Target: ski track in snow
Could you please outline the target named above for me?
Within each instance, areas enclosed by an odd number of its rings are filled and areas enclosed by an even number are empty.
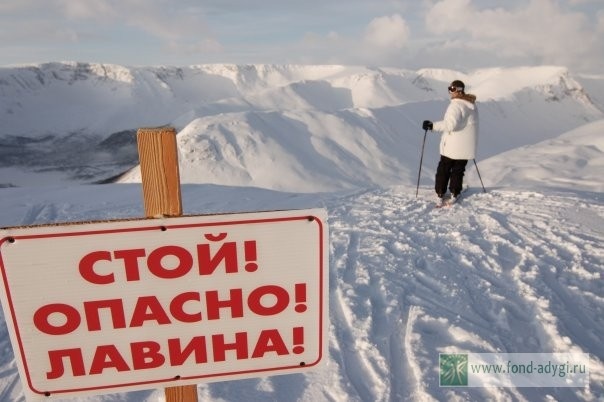
[[[354,387],[360,401],[445,400],[462,393],[472,400],[491,398],[495,400],[533,400],[551,392],[531,388],[454,390],[438,387],[438,352],[588,352],[592,358],[592,392],[601,397],[604,353],[601,348],[604,311],[602,275],[604,214],[601,200],[586,200],[569,195],[545,196],[535,192],[512,192],[496,191],[486,194],[474,193],[452,208],[434,211],[430,201],[409,198],[408,189],[392,188],[385,193],[381,190],[367,193],[330,211],[332,266],[337,293],[332,296],[332,317],[346,333],[337,335],[343,374]],[[561,400],[580,400],[590,395],[573,389],[559,389],[551,393]]]
[[[496,189],[484,194],[478,189],[471,189],[461,202],[449,208],[434,209],[430,190],[422,188],[418,199],[407,185],[382,189],[368,189],[345,195],[326,195],[320,202],[328,209],[330,237],[330,313],[331,323],[329,357],[325,365],[310,373],[199,385],[200,401],[353,401],[372,402],[464,400],[522,401],[553,400],[565,401],[600,400],[604,397],[604,282],[602,278],[604,255],[604,205],[601,194],[585,192],[565,193]],[[585,352],[591,355],[591,388],[439,388],[438,354],[448,352],[488,353]],[[82,206],[62,203],[58,194],[42,203],[31,203],[20,209],[24,216],[14,218],[23,225],[72,220],[88,214],[101,217],[106,212],[94,205]],[[13,353],[3,324],[0,363],[0,401],[23,401]],[[154,402],[163,400],[162,389],[77,399],[81,401],[101,401]],[[126,215],[133,210],[131,205],[118,204],[116,214]],[[199,196],[190,187],[185,195],[199,201]],[[301,200],[286,195],[297,208]],[[100,201],[107,208],[116,208],[115,204]]]

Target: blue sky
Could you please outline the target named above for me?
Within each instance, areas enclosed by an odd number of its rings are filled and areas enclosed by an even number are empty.
[[[52,61],[73,61],[111,63],[129,66],[156,65],[180,66],[206,63],[349,64],[405,68],[440,67],[467,71],[481,67],[527,65],[564,65],[577,72],[598,73],[604,71],[604,0],[310,0],[1,0],[0,5],[0,65],[14,65]]]

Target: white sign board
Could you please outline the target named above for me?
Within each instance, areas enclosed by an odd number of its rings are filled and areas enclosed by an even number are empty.
[[[2,303],[27,400],[45,400],[49,396],[68,397],[174,386],[307,371],[321,362],[326,356],[328,324],[328,232],[326,211],[322,209],[300,210],[101,222],[0,229],[0,266],[3,286]]]

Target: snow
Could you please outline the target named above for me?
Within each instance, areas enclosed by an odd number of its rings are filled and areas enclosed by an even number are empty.
[[[322,207],[328,210],[330,237],[330,353],[324,365],[310,373],[198,385],[199,401],[425,401],[456,400],[533,401],[604,401],[604,197],[603,114],[601,107],[603,76],[573,77],[565,68],[553,67],[480,70],[466,73],[426,69],[417,72],[340,66],[209,66],[184,67],[182,74],[196,84],[175,80],[177,69],[163,69],[165,89],[177,103],[168,109],[134,107],[131,98],[119,98],[116,107],[129,108],[127,129],[135,128],[132,114],[162,111],[161,118],[177,123],[184,214],[198,214]],[[0,226],[143,217],[141,184],[136,167],[124,176],[121,183],[91,185],[11,165],[1,169],[2,183],[14,182],[21,187],[1,188]],[[591,360],[590,388],[441,388],[438,384],[438,354],[445,352],[589,352]],[[481,120],[478,167],[488,191],[484,193],[471,161],[465,181],[470,187],[462,201],[451,208],[434,210],[431,189],[437,154],[438,136],[428,133],[419,197],[415,192],[422,136],[421,120],[440,118],[447,104],[446,86],[452,78],[464,77],[469,91],[478,94]],[[116,128],[114,113],[73,115],[70,122],[36,108],[48,106],[52,92],[72,99],[92,97],[74,82],[73,91],[36,88],[37,103],[29,91],[11,100],[24,108],[2,124],[4,132],[43,135],[45,126],[58,133],[68,127],[104,126],[107,134]],[[4,323],[0,328],[0,401],[23,401],[13,352]],[[163,389],[75,398],[79,402],[163,402]],[[147,93],[161,94],[156,73],[119,67],[121,86],[114,86],[117,94],[125,93],[125,84],[142,91],[138,77],[144,76]],[[106,89],[101,89],[101,97],[86,104],[90,108],[108,101]],[[3,86],[1,92],[15,96],[14,86]],[[19,126],[25,115],[37,116]]]
[[[548,183],[548,187],[557,187],[561,189],[571,188],[575,190],[592,191],[600,193],[604,192],[604,181],[601,174],[604,170],[604,161],[602,154],[604,147],[604,137],[593,135],[604,130],[604,119],[587,124],[553,139],[533,145],[523,147],[503,153],[496,158],[485,161],[485,168],[495,173],[492,178],[501,186],[506,186],[521,183],[523,187],[537,188],[543,186],[543,183]]]

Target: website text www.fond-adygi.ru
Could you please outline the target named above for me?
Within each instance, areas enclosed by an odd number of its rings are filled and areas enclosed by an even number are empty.
[[[589,383],[589,354],[581,353],[451,353],[439,355],[440,386],[495,387],[586,387]]]

